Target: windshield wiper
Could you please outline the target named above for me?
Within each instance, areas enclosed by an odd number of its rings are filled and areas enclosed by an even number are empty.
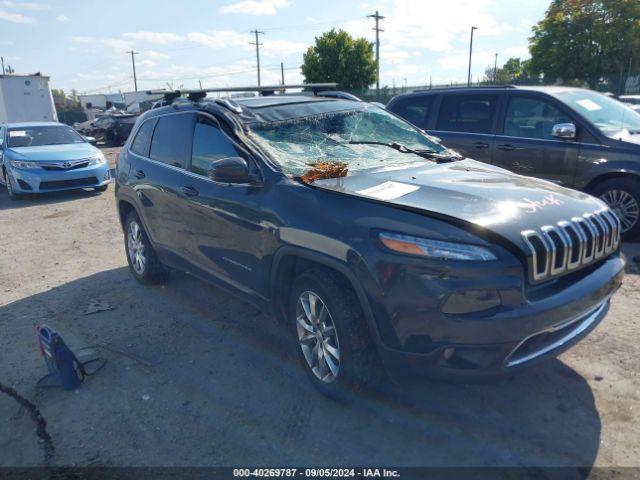
[[[410,153],[418,155],[428,154],[432,154],[439,153],[434,150],[429,149],[419,150],[415,150],[398,143],[394,142],[388,143],[384,142],[370,141],[349,141],[348,144],[354,144],[377,145],[386,146],[394,149],[402,153]]]

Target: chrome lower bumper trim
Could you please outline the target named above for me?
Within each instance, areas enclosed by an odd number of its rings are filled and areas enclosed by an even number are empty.
[[[586,330],[599,319],[601,314],[606,308],[609,302],[609,297],[593,310],[585,314],[582,314],[572,319],[542,331],[532,334],[519,343],[513,351],[506,357],[505,364],[506,368],[517,366],[532,360],[563,346],[574,338],[578,336]],[[563,336],[555,340],[536,351],[520,357],[517,354],[518,350],[528,341],[541,334],[550,333],[566,328],[574,324],[578,324]]]

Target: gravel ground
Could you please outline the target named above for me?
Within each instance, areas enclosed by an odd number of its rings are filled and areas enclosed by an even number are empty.
[[[429,466],[640,466],[640,349],[638,345],[640,300],[638,267],[630,261],[629,272],[607,318],[587,339],[561,357],[511,379],[489,384],[455,385],[428,382],[389,388],[363,396],[350,406],[337,404],[315,393],[298,367],[288,333],[260,312],[229,295],[188,276],[176,273],[165,286],[143,287],[128,274],[112,187],[106,193],[80,192],[53,194],[12,203],[0,189],[0,383],[34,404],[34,412],[0,392],[0,466],[67,465],[94,466],[344,465]],[[35,344],[34,325],[45,322],[60,331],[73,350],[89,346],[83,356],[99,355],[107,359],[107,366],[73,393],[55,389],[37,390],[34,383],[47,372]],[[86,309],[93,300],[109,305],[111,309],[87,316]],[[41,413],[47,428],[37,431],[31,413]],[[629,259],[640,253],[640,244],[622,246]]]

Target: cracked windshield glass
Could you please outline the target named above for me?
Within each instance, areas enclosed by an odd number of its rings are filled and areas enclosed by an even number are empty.
[[[367,169],[402,165],[412,162],[432,162],[419,154],[444,154],[448,152],[444,147],[430,140],[417,129],[375,106],[367,106],[361,109],[317,115],[285,121],[254,124],[250,128],[250,135],[286,173],[296,176],[302,175],[318,164],[333,163],[346,166],[347,174]]]

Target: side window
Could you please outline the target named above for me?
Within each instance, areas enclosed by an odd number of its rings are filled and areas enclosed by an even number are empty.
[[[434,95],[418,95],[416,96],[412,96],[401,99],[392,106],[391,111],[416,126],[423,129],[427,128],[427,124],[429,117],[431,107],[433,103]]]
[[[150,150],[150,158],[163,163],[182,168],[186,166],[191,145],[194,114],[186,113],[188,114],[171,114],[164,116],[159,119],[152,138]]]
[[[131,145],[131,151],[137,154],[145,157],[149,157],[149,148],[152,134],[156,123],[156,119],[149,119],[142,124],[137,133]]]
[[[496,95],[446,95],[443,97],[437,121],[436,130],[446,131],[491,134],[492,130],[494,115],[499,97]]]
[[[568,123],[573,121],[569,117],[557,108],[542,100],[534,98],[520,97],[511,97],[508,104],[505,116],[504,135],[516,137],[536,139],[557,139],[552,134],[552,129],[554,125],[561,123]]]
[[[198,117],[195,127],[193,137],[193,146],[191,160],[191,171],[200,175],[206,176],[209,169],[214,161],[222,158],[240,156],[241,154],[226,135],[220,129],[215,122],[205,117]]]

